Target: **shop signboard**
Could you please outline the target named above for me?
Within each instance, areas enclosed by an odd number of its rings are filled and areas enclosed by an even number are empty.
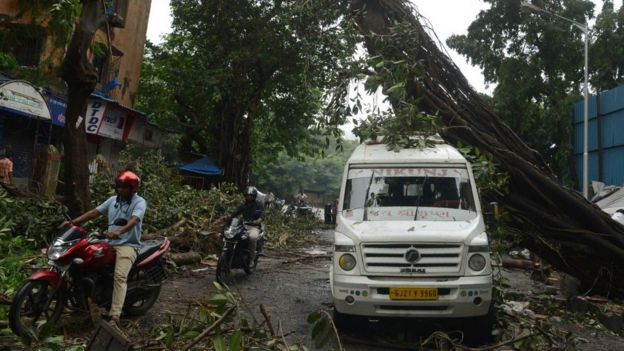
[[[65,115],[67,107],[67,102],[50,94],[47,96],[48,104],[53,124],[57,126],[63,127],[65,124]]]
[[[35,89],[32,85],[24,81],[8,81],[8,82],[0,86],[0,106],[4,108],[28,115],[37,118],[49,120],[52,118],[46,102],[40,92]]]
[[[111,139],[120,140],[124,140],[124,133],[126,125],[128,121],[127,114],[122,110],[113,105],[109,104],[106,109],[103,117],[100,123],[99,129],[97,133],[100,136],[106,137]]]
[[[100,100],[92,99],[88,101],[86,117],[85,130],[87,134],[92,134],[97,135],[102,121],[107,103]]]

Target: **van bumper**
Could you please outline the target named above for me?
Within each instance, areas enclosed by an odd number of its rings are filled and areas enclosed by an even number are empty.
[[[339,313],[372,317],[403,317],[426,318],[456,318],[484,316],[488,313],[492,299],[492,275],[463,277],[435,278],[417,278],[411,279],[387,277],[376,277],[341,275],[337,275],[331,272],[332,292],[335,308]],[[438,299],[433,301],[403,301],[391,300],[389,296],[390,287],[415,288],[438,288]],[[346,300],[349,295],[353,298],[353,302],[349,304]]]

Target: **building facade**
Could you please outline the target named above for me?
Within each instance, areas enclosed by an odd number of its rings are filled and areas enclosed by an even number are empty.
[[[0,74],[0,149],[8,148],[13,155],[15,166],[15,180],[24,185],[33,176],[37,154],[52,145],[62,153],[62,136],[65,125],[64,115],[66,106],[64,83],[58,78],[64,55],[65,44],[59,44],[58,37],[51,27],[50,12],[40,8],[23,8],[25,2],[20,0],[2,0],[0,4],[0,52],[13,56],[19,68]],[[129,141],[149,147],[159,147],[163,136],[160,130],[148,122],[147,116],[134,108],[138,92],[151,0],[111,0],[104,2],[108,13],[116,13],[118,20],[116,26],[99,30],[94,39],[89,55],[98,73],[99,82],[85,112],[85,127],[87,134],[89,160],[94,160],[98,154],[105,159],[112,169],[121,168],[117,163],[119,153]],[[42,111],[33,111],[36,105]]]

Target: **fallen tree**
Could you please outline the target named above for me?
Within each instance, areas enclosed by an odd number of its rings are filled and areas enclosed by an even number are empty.
[[[624,262],[624,228],[572,190],[561,186],[556,177],[540,155],[528,146],[495,114],[474,90],[451,59],[441,51],[416,12],[406,0],[352,0],[351,12],[358,30],[364,35],[365,45],[370,54],[396,63],[406,72],[404,81],[379,80],[385,91],[401,85],[402,99],[390,98],[395,111],[411,107],[433,116],[442,125],[439,131],[446,141],[455,145],[463,143],[476,147],[487,156],[499,169],[507,174],[509,180],[505,190],[489,192],[486,196],[503,204],[512,216],[512,225],[520,230],[526,246],[560,270],[577,277],[585,289],[602,294],[624,296],[624,270],[619,263]],[[376,74],[388,69],[382,65],[375,65]]]

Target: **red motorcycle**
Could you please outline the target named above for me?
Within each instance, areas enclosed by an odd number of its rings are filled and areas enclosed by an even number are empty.
[[[54,325],[59,319],[66,307],[74,311],[88,313],[89,300],[101,308],[110,309],[112,298],[115,258],[115,250],[109,245],[104,236],[97,233],[88,234],[83,228],[69,224],[60,235],[47,250],[49,269],[32,274],[24,283],[14,297],[10,308],[9,321],[10,328],[18,336],[42,322]],[[123,309],[124,315],[141,315],[147,312],[155,303],[160,293],[162,283],[166,276],[164,254],[169,250],[170,242],[166,238],[162,240],[144,241],[139,250],[137,257],[128,277],[128,288]],[[125,225],[120,222],[115,225]]]

